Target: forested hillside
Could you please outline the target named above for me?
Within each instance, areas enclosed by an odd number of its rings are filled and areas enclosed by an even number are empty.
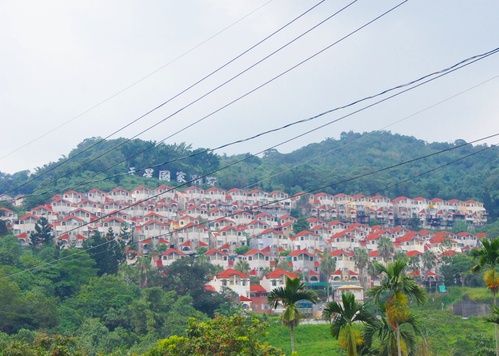
[[[370,195],[381,194],[392,198],[402,195],[411,197],[422,196],[429,198],[458,199],[462,200],[475,199],[483,201],[493,219],[499,214],[499,151],[495,146],[471,145],[460,139],[452,143],[429,143],[415,138],[383,131],[367,133],[342,133],[339,139],[329,138],[319,143],[311,144],[286,154],[274,149],[269,150],[260,158],[250,154],[236,155],[222,155],[203,148],[194,149],[188,144],[168,144],[139,140],[89,138],[80,143],[67,156],[38,168],[31,176],[28,170],[11,175],[1,173],[0,192],[11,195],[36,193],[29,197],[32,206],[44,202],[51,196],[69,189],[82,190],[97,188],[109,190],[118,185],[128,189],[142,184],[151,187],[164,183],[175,186],[182,185],[189,186],[192,179],[199,179],[197,183],[208,184],[207,177],[215,178],[221,188],[257,188],[267,191],[278,189],[291,193],[318,190],[332,193],[363,194]],[[171,180],[161,182],[158,178],[161,171],[168,171]],[[178,172],[185,173],[184,182],[176,180]]]

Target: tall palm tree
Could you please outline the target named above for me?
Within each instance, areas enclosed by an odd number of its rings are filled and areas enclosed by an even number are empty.
[[[477,273],[485,269],[487,269],[484,275],[484,280],[488,288],[493,294],[493,299],[494,307],[497,307],[496,301],[499,288],[499,273],[495,272],[495,268],[499,263],[499,238],[495,238],[491,241],[486,238],[480,240],[482,248],[470,251],[471,256],[478,261],[476,265],[472,267],[472,272]],[[499,338],[498,325],[494,322],[495,331],[496,355],[499,356]]]
[[[422,262],[424,269],[424,273],[422,277],[424,278],[426,277],[426,273],[432,269],[437,265],[437,257],[435,253],[431,250],[426,250],[422,256]],[[431,281],[429,285],[431,291]]]
[[[378,251],[378,255],[383,258],[384,262],[386,263],[394,251],[394,248],[393,243],[390,238],[386,237],[382,237],[378,240],[377,245]]]
[[[386,267],[378,263],[376,266],[378,273],[384,276],[380,286],[373,287],[369,292],[377,303],[383,293],[388,293],[389,296],[385,306],[388,321],[396,333],[398,355],[402,356],[400,325],[410,319],[410,314],[408,308],[408,297],[415,299],[418,304],[426,302],[427,298],[424,289],[418,286],[414,278],[408,275],[405,270],[407,266],[408,259],[401,259],[392,263],[388,263]]]
[[[426,250],[428,251],[425,251],[422,257],[422,261],[425,271],[428,271],[432,269],[436,266],[437,262],[437,257],[435,253],[431,250]]]
[[[342,302],[332,302],[328,303],[323,311],[324,320],[325,319],[331,322],[331,335],[337,339],[340,339],[340,345],[345,348],[348,356],[357,356],[358,354],[357,347],[361,345],[363,340],[360,332],[356,326],[356,323],[361,323],[374,325],[376,321],[375,317],[365,308],[365,304],[363,303],[356,302],[353,294],[349,292],[345,293],[342,293]]]
[[[308,301],[315,304],[317,301],[317,294],[313,291],[306,290],[305,283],[298,278],[286,278],[285,286],[276,288],[271,291],[268,296],[268,301],[271,308],[276,309],[280,303],[284,308],[284,312],[281,316],[281,319],[284,325],[290,327],[291,345],[291,349],[293,353],[295,350],[294,329],[299,323],[302,316],[298,309],[298,301]]]
[[[332,256],[328,253],[324,253],[321,257],[320,265],[320,269],[322,277],[323,277],[327,284],[326,289],[326,301],[329,301],[329,292],[330,286],[329,284],[331,275],[336,269],[336,262]]]
[[[375,353],[380,356],[395,356],[398,354],[397,337],[396,330],[392,328],[387,318],[383,317],[374,323],[366,325],[363,332],[364,345],[363,349],[366,351],[372,351],[368,354],[374,353],[371,349],[375,335],[379,340],[379,346]],[[420,332],[417,321],[413,315],[409,314],[407,320],[400,324],[400,342],[403,355],[414,356],[418,353],[416,348],[417,344],[416,334]]]
[[[247,261],[239,260],[234,267],[234,269],[245,274],[249,274],[251,268],[248,262]]]
[[[366,267],[369,260],[368,254],[366,250],[362,248],[359,248],[355,250],[354,249],[354,253],[353,258],[356,265],[358,267],[361,281],[361,285],[364,286],[364,273],[365,267]]]

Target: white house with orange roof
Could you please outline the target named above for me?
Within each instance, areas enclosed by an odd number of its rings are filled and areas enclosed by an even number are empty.
[[[186,225],[177,229],[173,232],[173,236],[178,243],[182,243],[188,241],[196,241],[200,244],[209,244],[209,232],[205,225],[193,223],[190,223]]]
[[[224,251],[215,248],[211,248],[213,249],[210,249],[204,254],[210,262],[212,265],[216,265],[221,267],[225,269],[229,267],[229,256],[228,252]]]
[[[155,220],[149,220],[142,224],[140,229],[137,230],[138,236],[140,240],[149,238],[158,237],[164,237],[169,236],[170,232],[169,229],[171,225],[167,222],[162,222]]]
[[[329,234],[333,235],[340,232],[341,232],[345,230],[349,227],[349,224],[338,220],[334,220],[328,223]]]
[[[242,202],[246,202],[247,200],[247,191],[243,189],[237,188],[232,188],[226,192],[228,196],[230,196],[232,200],[233,201]]]
[[[156,204],[154,208],[154,212],[160,215],[169,219],[173,219],[177,217],[177,207],[173,206],[169,203],[160,202]]]
[[[233,213],[232,212],[231,219],[234,221],[239,225],[242,224],[247,224],[253,220],[253,216],[250,212],[242,210],[239,210]]]
[[[247,231],[251,236],[255,236],[259,234],[270,227],[267,223],[261,220],[258,219],[250,221],[247,225]]]
[[[330,280],[330,282],[333,286],[337,287],[343,285],[345,285],[345,283],[356,283],[360,284],[360,278],[358,273],[350,269],[337,269],[336,271],[332,273]]]
[[[403,227],[398,226],[400,227],[395,227],[390,231],[392,240],[392,242],[394,242],[396,238],[402,237],[403,236],[409,232],[409,230]]]
[[[311,205],[312,204],[316,204],[329,206],[333,206],[335,203],[335,196],[327,193],[321,192],[314,195],[311,194],[309,197]]]
[[[217,242],[218,246],[225,244],[229,244],[239,246],[244,246],[248,245],[247,236],[246,238],[245,230],[238,227],[232,226],[227,226],[222,228],[218,231],[219,237]]]
[[[332,250],[333,249],[353,250],[361,246],[360,241],[364,239],[358,237],[354,235],[354,230],[346,230],[332,235],[329,239]]]
[[[308,230],[305,230],[298,233],[294,236],[294,250],[307,249],[307,248],[318,249],[322,249],[323,243],[320,235],[317,234]]]
[[[130,192],[127,190],[121,187],[117,187],[113,189],[108,193],[108,198],[118,202],[129,203],[134,203],[133,198]]]
[[[89,236],[89,229],[84,220],[74,216],[66,216],[60,221],[54,224],[55,230],[56,235],[67,233],[73,236],[80,234],[85,236]]]
[[[224,228],[230,226],[235,226],[237,225],[235,221],[229,218],[225,217],[221,217],[216,219],[210,224],[213,228],[218,229]]]
[[[181,192],[185,195],[187,200],[198,200],[196,201],[203,200],[205,197],[205,190],[202,188],[194,186],[190,186],[186,188]]]
[[[225,190],[218,187],[211,187],[206,190],[205,191],[205,195],[204,199],[211,202],[212,201],[221,201],[225,199],[226,194],[227,194]]]
[[[83,209],[90,212],[92,214],[98,216],[100,216],[102,211],[102,205],[98,202],[87,199],[82,199],[76,206],[79,208]],[[54,204],[52,204],[53,206],[54,208]]]
[[[263,251],[256,249],[251,249],[243,255],[236,257],[236,263],[238,259],[239,260],[247,262],[249,265],[251,270],[261,271],[266,268],[270,268],[271,259],[269,254]]]
[[[52,210],[52,206],[49,204],[44,204],[46,205],[41,205],[34,208],[30,210],[30,213],[36,216],[44,217],[51,223],[57,221],[58,217],[56,213]]]
[[[169,223],[169,219],[166,217],[156,212],[152,211],[143,216],[143,220],[144,222],[148,222],[152,220],[158,221],[164,223]]]
[[[104,231],[106,234],[110,227],[112,229],[116,237],[120,232],[122,228],[126,226],[126,221],[118,216],[111,216],[109,217],[104,219],[102,223],[102,225],[105,231]]]
[[[444,252],[451,250],[458,253],[462,252],[461,248],[459,247],[458,242],[453,237],[455,236],[451,233],[446,231],[442,231],[437,233],[431,237],[427,246],[434,252],[438,255]]]
[[[56,195],[56,196],[52,198],[51,204],[53,212],[59,215],[66,215],[73,209],[72,205],[70,201],[62,198],[60,196]]]
[[[317,258],[315,254],[315,250],[305,249],[300,250],[295,250],[290,253],[286,256],[286,260],[290,260],[292,263],[293,271],[314,270],[315,262]]]
[[[29,235],[30,234],[35,232],[35,226],[39,219],[39,216],[34,215],[30,213],[27,213],[21,217],[16,221],[15,222],[13,227],[13,231],[15,235],[19,235],[25,233]]]
[[[344,205],[345,206],[352,201],[351,195],[350,197],[349,195],[342,193],[338,193],[340,194],[336,194],[334,198],[335,200],[335,205],[338,206]]]
[[[23,246],[29,246],[31,243],[30,234],[23,232],[24,233],[16,234],[20,245]]]
[[[355,263],[353,257],[354,254],[353,251],[348,251],[341,249],[337,250],[334,250],[329,253],[336,262],[336,268],[340,270],[353,270],[357,267],[355,267]]]
[[[268,274],[264,275],[260,281],[260,285],[268,292],[270,292],[276,288],[285,286],[286,278],[298,278],[298,275],[294,273],[283,270],[283,269],[278,268],[273,271],[269,272]]]
[[[182,259],[186,257],[186,255],[182,252],[173,248],[169,248],[169,249],[161,253],[158,257],[161,262],[162,267],[163,266],[169,266],[174,263],[174,262]]]
[[[94,218],[95,218],[95,214],[94,216],[90,211],[80,208],[75,208],[77,209],[72,210],[68,215],[74,216],[79,218],[85,221],[85,223],[90,223],[93,217]]]
[[[469,247],[474,248],[478,247],[479,243],[479,238],[474,234],[467,232],[461,232],[455,235],[454,235],[453,239],[457,241],[459,247],[463,248],[468,246]]]
[[[97,189],[94,188],[94,189],[89,190],[86,195],[88,200],[94,201],[98,203],[103,204],[105,201],[107,197],[107,193],[101,190]]]
[[[329,238],[330,234],[329,232],[329,228],[322,225],[317,225],[310,227],[308,230],[318,235],[320,243],[319,246],[322,246],[323,244],[322,242],[328,238]]]
[[[288,194],[280,190],[274,190],[276,191],[269,192],[267,195],[269,202],[276,202],[282,208],[289,211],[291,208],[291,199],[290,199]]]
[[[258,189],[254,189],[247,192],[247,196],[246,201],[250,204],[258,204],[265,199],[266,193]]]
[[[208,218],[208,212],[207,208],[204,208],[200,206],[196,205],[194,206],[189,206],[189,207],[185,209],[184,213],[191,216],[195,216],[199,218],[206,219]]]
[[[249,275],[243,273],[231,268],[229,268],[214,276],[208,283],[210,285],[218,292],[222,292],[224,288],[229,288],[240,296],[243,296],[249,298],[250,296],[250,279]]]
[[[12,225],[18,218],[18,214],[14,211],[10,209],[4,207],[0,207],[0,220],[6,221],[9,225]]]
[[[71,190],[70,190],[63,193],[62,198],[68,201],[72,204],[76,204],[84,198],[84,196],[82,193]]]
[[[180,243],[179,248],[184,253],[192,255],[196,253],[198,249],[202,247],[207,248],[210,246],[208,244],[203,242],[196,239],[192,240],[188,240],[182,243]]]
[[[250,240],[250,247],[262,250],[268,247],[271,249],[272,255],[277,255],[280,248],[282,248],[285,250],[292,250],[294,246],[293,241],[284,235],[282,231],[274,228],[270,228],[263,231],[258,235]]]
[[[364,238],[365,246],[368,252],[372,251],[376,251],[378,248],[378,242],[380,238],[386,237],[391,238],[391,236],[389,230],[383,229],[370,233]]]
[[[147,187],[143,186],[141,186],[134,188],[131,192],[131,196],[134,202],[141,201],[148,199],[152,196],[153,192],[153,190]]]
[[[103,214],[108,215],[119,210],[123,210],[130,205],[126,204],[128,203],[111,200],[107,200],[103,205]]]
[[[423,237],[414,231],[410,231],[402,237],[396,239],[394,244],[397,249],[404,252],[416,250],[414,251],[424,252],[424,245],[425,245]]]

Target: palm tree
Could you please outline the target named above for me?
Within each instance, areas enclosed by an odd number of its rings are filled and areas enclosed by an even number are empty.
[[[395,252],[393,256],[393,259],[396,260],[400,259],[405,258],[407,257],[406,253],[403,251],[399,250]]]
[[[379,346],[375,353],[381,356],[393,356],[398,355],[397,336],[396,330],[392,328],[387,318],[383,317],[374,323],[366,325],[363,335],[365,351],[370,351],[375,335],[379,340]],[[418,353],[416,348],[417,344],[416,334],[420,332],[417,321],[411,313],[405,322],[399,324],[402,354],[409,356],[414,356]],[[368,354],[374,353],[373,351]]]
[[[487,268],[487,270],[484,275],[484,280],[488,288],[493,294],[493,299],[494,307],[497,307],[496,301],[497,293],[499,289],[499,274],[495,271],[495,267],[499,264],[499,238],[495,238],[491,241],[485,238],[481,240],[482,248],[471,251],[471,256],[477,260],[477,264],[472,267],[472,272],[477,273]],[[496,323],[494,323],[495,331],[496,351],[496,355],[499,356],[499,338],[498,327]]]
[[[245,274],[249,274],[251,268],[248,262],[241,260],[239,260],[234,267],[234,269]]]
[[[364,286],[364,270],[369,260],[368,254],[366,250],[361,248],[357,248],[359,249],[354,250],[354,253],[353,258],[356,265],[358,267],[361,281],[361,285]]]
[[[393,254],[394,250],[393,242],[387,237],[382,237],[378,240],[377,245],[378,251],[378,255],[383,258],[384,262],[386,263],[392,254]]]
[[[311,302],[315,304],[317,301],[317,294],[313,291],[306,290],[305,284],[298,278],[286,278],[285,286],[276,288],[271,291],[268,296],[268,301],[271,308],[276,309],[280,303],[284,308],[284,312],[281,316],[281,319],[284,325],[290,327],[291,343],[291,349],[293,353],[295,351],[294,334],[294,330],[301,320],[301,314],[298,309],[298,302],[303,300]]]
[[[348,356],[357,356],[358,354],[357,347],[361,345],[363,341],[360,332],[354,324],[359,323],[374,325],[376,318],[365,308],[365,304],[356,302],[353,294],[349,292],[346,293],[342,293],[342,303],[336,302],[332,302],[328,303],[323,311],[324,320],[325,319],[331,322],[331,335],[337,339],[340,339],[340,345],[345,348]]]
[[[386,267],[378,263],[376,266],[378,273],[383,274],[384,278],[381,282],[380,286],[373,287],[369,292],[377,303],[384,292],[390,294],[386,303],[386,312],[388,321],[396,333],[398,355],[402,356],[400,325],[410,319],[410,314],[407,307],[408,301],[408,297],[414,298],[418,304],[426,302],[427,298],[424,289],[418,286],[414,278],[407,275],[405,271],[408,261],[407,259],[401,259],[392,263],[388,263]]]
[[[329,284],[331,275],[336,269],[336,262],[332,256],[328,253],[324,253],[321,257],[320,265],[320,269],[322,277],[323,277],[327,284],[326,289],[326,301],[329,301],[329,292],[330,286]]]
[[[427,272],[434,268],[437,264],[437,257],[435,253],[431,250],[426,250],[422,256],[422,262],[425,272],[423,275],[423,278],[427,277],[426,276],[426,272]],[[430,282],[429,286],[431,291],[431,282]]]
[[[411,256],[408,261],[408,268],[412,271],[419,271],[420,269],[420,259],[419,255],[414,255],[416,256]]]

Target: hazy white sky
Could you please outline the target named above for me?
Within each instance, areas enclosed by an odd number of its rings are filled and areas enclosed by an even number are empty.
[[[318,2],[307,0],[227,0],[139,1],[119,0],[97,1],[0,1],[0,116],[1,120],[0,171],[9,173],[37,167],[66,155],[83,139],[96,136],[105,137],[176,94],[242,52]],[[471,1],[457,0],[411,0],[381,19],[254,93],[166,141],[191,143],[195,147],[213,147],[320,113],[454,64],[465,58],[499,47],[499,2],[492,0]],[[499,77],[499,58],[497,54],[403,95],[278,148],[282,153],[351,130],[359,132],[384,129],[430,141],[473,140],[499,132]],[[161,140],[253,89],[351,32],[400,2],[359,0],[345,11],[238,78],[139,137],[148,140]],[[305,31],[350,2],[327,0],[300,20],[215,75],[113,137],[131,137],[182,108]],[[226,149],[227,153],[257,152],[354,110],[350,109],[325,116],[313,122]],[[163,66],[161,70],[76,119],[72,119]],[[392,126],[388,125],[464,91],[461,95]],[[196,46],[260,7],[257,11],[200,46]]]

